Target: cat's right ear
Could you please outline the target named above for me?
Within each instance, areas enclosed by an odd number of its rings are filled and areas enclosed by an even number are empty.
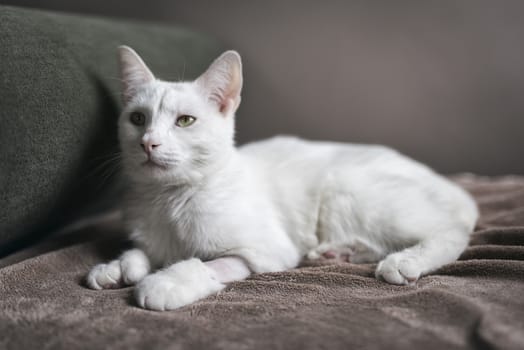
[[[133,98],[136,93],[138,86],[151,82],[155,80],[154,76],[138,54],[131,48],[127,46],[118,46],[118,55],[120,71],[120,76],[122,83],[122,97],[124,105],[128,103]]]
[[[225,52],[214,61],[210,66],[195,82],[203,94],[207,97],[209,101],[216,105],[223,115],[228,115],[234,113],[240,104],[242,84],[242,65],[240,55],[235,51],[230,50]]]

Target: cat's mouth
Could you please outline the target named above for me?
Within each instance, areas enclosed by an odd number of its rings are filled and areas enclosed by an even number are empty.
[[[143,165],[141,166],[152,168],[159,168],[165,170],[167,169],[167,166],[163,164],[156,162],[153,159],[149,158],[141,164]]]

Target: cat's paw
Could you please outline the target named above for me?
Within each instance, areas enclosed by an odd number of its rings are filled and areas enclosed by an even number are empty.
[[[399,285],[406,285],[415,283],[421,275],[422,271],[420,264],[416,258],[402,253],[395,253],[389,255],[378,264],[375,275],[378,279],[382,279],[389,283]]]
[[[309,252],[306,256],[309,260],[324,259],[332,259],[359,264],[360,263],[376,262],[383,256],[369,246],[359,241],[355,241],[352,243],[323,243]]]
[[[176,290],[177,285],[174,280],[167,275],[160,272],[145,277],[141,282],[137,284],[135,291],[135,295],[138,305],[143,308],[158,311],[171,310],[181,306],[183,306],[183,300],[178,294]]]
[[[189,304],[219,291],[226,287],[216,279],[213,272],[198,259],[191,259],[176,264],[166,269],[147,276],[138,283],[135,290],[135,296],[138,305],[143,308],[158,311],[172,310]]]
[[[354,253],[352,247],[345,245],[340,245],[328,243],[324,243],[308,252],[306,256],[308,260],[329,259],[338,260],[342,261],[349,262],[352,254]]]
[[[148,259],[142,251],[138,249],[134,249],[124,253],[120,258],[120,264],[122,275],[122,281],[127,285],[134,285],[144,278],[149,273],[150,269],[150,264]]]
[[[137,249],[133,249],[126,252],[118,259],[106,264],[100,264],[93,267],[86,278],[86,283],[89,288],[98,290],[103,289],[114,289],[136,284],[148,274],[150,270],[149,260],[141,250]]]
[[[110,289],[119,288],[123,286],[122,279],[122,273],[119,260],[114,260],[107,264],[100,264],[93,267],[86,278],[86,283],[89,288],[98,290],[105,289]]]

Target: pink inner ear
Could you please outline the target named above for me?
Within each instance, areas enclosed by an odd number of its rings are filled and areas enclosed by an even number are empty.
[[[227,114],[233,107],[234,109],[234,103],[233,99],[229,98],[226,98],[220,105],[220,112],[223,114]]]

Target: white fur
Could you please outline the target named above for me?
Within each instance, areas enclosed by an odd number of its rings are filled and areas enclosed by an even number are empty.
[[[123,155],[123,165],[130,184],[126,207],[126,220],[133,239],[155,268],[172,266],[143,279],[138,285],[136,293],[139,306],[157,310],[174,309],[220,290],[225,282],[247,277],[249,270],[256,273],[284,270],[295,267],[304,256],[319,257],[329,250],[349,255],[352,262],[380,262],[376,271],[377,277],[394,284],[407,284],[457,258],[466,246],[478,215],[475,203],[464,191],[427,167],[383,146],[304,141],[293,137],[280,137],[235,148],[233,140],[235,111],[239,103],[242,82],[240,56],[231,50],[220,56],[196,82],[171,83],[156,80],[132,49],[124,47],[120,50],[126,105],[119,122],[119,134]],[[88,285],[95,289],[116,286],[121,278],[112,263],[95,267],[88,277]],[[143,165],[149,158],[139,144],[147,141],[160,145],[151,152],[150,159],[161,166]],[[198,121],[186,128],[176,127],[175,122],[179,115],[194,115]],[[145,113],[147,120],[143,127],[130,124],[129,115],[134,111]],[[126,283],[137,282],[138,277],[128,278]],[[215,264],[212,260],[235,257]],[[194,257],[209,262],[201,266]],[[137,71],[142,80],[135,85]]]
[[[200,259],[193,258],[178,263],[150,275],[141,280],[138,284],[135,293],[138,305],[144,308],[158,311],[171,310],[186,305],[223,289],[225,285],[219,282],[218,278],[212,269],[208,268]]]
[[[100,264],[95,266],[88,275],[86,281],[88,286],[93,289],[103,289],[118,288],[127,285],[134,285],[150,272],[150,265],[149,260],[145,255],[143,251],[139,249],[131,249],[124,253],[117,259],[112,261],[107,264]]]

